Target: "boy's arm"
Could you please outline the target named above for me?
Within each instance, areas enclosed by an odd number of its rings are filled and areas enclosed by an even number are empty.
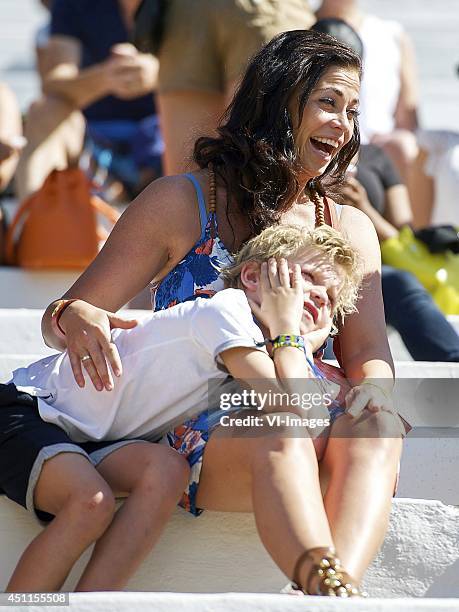
[[[253,348],[238,347],[226,350],[220,354],[221,359],[233,378],[246,384],[258,394],[265,396],[267,400],[263,407],[265,412],[277,412],[281,411],[296,412],[304,416],[304,412],[300,412],[289,405],[285,406],[280,406],[276,403],[272,405],[268,401],[274,393],[293,393],[295,389],[294,381],[307,378],[315,378],[308,366],[302,351],[293,347],[281,347],[274,352],[275,360],[271,359],[268,354]]]
[[[272,360],[267,354],[255,349],[238,347],[224,351],[220,355],[227,369],[234,378],[248,384],[256,393],[281,392],[292,393],[299,390],[295,382],[314,377],[305,357],[303,350],[296,347],[284,346],[274,350]],[[253,313],[269,330],[271,340],[282,334],[300,335],[300,323],[303,311],[303,297],[301,271],[298,265],[294,266],[292,283],[290,283],[287,260],[271,260],[267,263],[262,263],[260,273],[260,283],[262,291],[262,301],[260,305],[250,301]],[[312,361],[312,350],[306,339],[305,344],[307,357]],[[279,410],[279,406],[272,406],[265,404],[265,411]]]

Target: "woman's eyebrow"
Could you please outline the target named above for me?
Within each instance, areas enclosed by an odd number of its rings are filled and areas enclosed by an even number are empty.
[[[324,91],[332,91],[338,96],[342,98],[344,95],[342,91],[340,89],[330,86],[331,87],[326,87],[315,90],[319,92]],[[352,100],[352,104],[357,104],[357,106],[360,102],[358,98],[354,98],[356,99]]]

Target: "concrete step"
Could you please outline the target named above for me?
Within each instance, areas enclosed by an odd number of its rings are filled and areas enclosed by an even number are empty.
[[[44,344],[41,332],[41,320],[43,313],[43,309],[15,308],[0,308],[0,355],[8,353],[19,355],[46,355],[55,352],[55,349],[50,349]],[[150,312],[145,310],[135,310],[131,309],[122,315],[128,318],[140,318],[145,316]]]
[[[265,551],[257,534],[252,514],[206,512],[197,519],[178,509],[173,516],[157,546],[130,582],[127,590],[138,591],[163,591],[201,593],[221,593],[231,591],[254,593],[278,593],[288,582]],[[372,597],[396,598],[401,597],[459,597],[459,508],[444,505],[437,501],[395,499],[393,504],[389,528],[383,547],[366,574],[364,586]],[[7,580],[23,550],[40,529],[29,513],[5,498],[0,498],[0,590],[4,589]],[[277,610],[286,606],[297,606],[295,597],[284,596],[277,600],[273,598],[264,599],[264,605],[253,610]],[[77,564],[63,589],[72,590],[91,551],[87,551]],[[367,610],[386,610],[377,606],[373,608],[356,608]],[[235,604],[228,606],[219,609],[236,610]],[[391,610],[400,609],[394,601]],[[217,609],[203,606],[200,610]]]
[[[442,600],[438,599],[396,599],[338,600],[331,598],[307,597],[291,597],[283,595],[245,594],[227,593],[223,594],[155,593],[126,593],[107,592],[103,593],[70,593],[70,604],[72,612],[105,612],[110,609],[119,612],[130,612],[135,609],[145,612],[169,612],[177,610],[181,612],[261,612],[303,612],[307,610],[313,612],[341,612],[345,610],[351,612],[419,612],[459,612],[459,600],[455,599]],[[33,609],[39,609],[43,612],[54,612],[55,608],[42,606]]]
[[[0,308],[44,308],[57,297],[63,295],[77,279],[82,271],[37,271],[27,270],[11,267],[0,267],[0,285],[1,289],[0,298]]]

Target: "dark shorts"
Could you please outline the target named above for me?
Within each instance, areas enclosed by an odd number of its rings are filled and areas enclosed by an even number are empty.
[[[41,522],[47,522],[53,518],[50,514],[37,510],[34,505],[34,492],[44,464],[49,459],[61,453],[76,453],[84,456],[95,466],[109,454],[120,447],[137,441],[137,440],[76,443],[71,440],[62,428],[42,420],[38,411],[37,399],[27,393],[19,392],[13,384],[0,384],[0,493],[6,494],[9,498],[33,513]]]

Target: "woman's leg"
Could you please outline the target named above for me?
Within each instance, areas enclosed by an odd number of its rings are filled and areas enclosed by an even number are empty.
[[[325,490],[324,503],[337,553],[345,568],[356,580],[360,581],[365,571],[381,545],[385,536],[401,452],[402,442],[400,437],[395,437],[399,427],[395,417],[387,412],[371,413],[364,411],[363,416],[356,420],[344,415],[333,424],[327,446],[321,464],[321,478]]]
[[[56,515],[52,521],[31,543],[22,555],[6,588],[10,592],[18,591],[31,592],[58,591],[62,586],[73,565],[88,546],[103,534],[113,517],[115,503],[113,495],[109,487],[84,456],[70,452],[59,454],[45,462],[35,489],[34,502],[37,509]]]
[[[285,574],[291,578],[296,561],[305,550],[317,546],[334,546],[323,504],[318,475],[316,451],[313,443],[305,431],[291,428],[270,428],[266,422],[262,433],[239,428],[223,433],[221,427],[212,434],[204,452],[203,465],[197,497],[197,507],[219,511],[253,511],[261,540],[276,563]],[[311,563],[305,562],[302,568],[301,577],[304,585]]]
[[[411,273],[388,266],[382,266],[382,285],[386,322],[394,327],[399,333],[413,359],[423,361],[459,362],[459,336],[436,305],[430,295],[415,277]]]
[[[189,475],[189,467],[185,459],[174,450],[162,445],[139,442],[124,446],[104,458],[97,468],[104,480],[118,493],[128,494],[128,498],[116,514],[109,528],[96,544],[91,558],[76,588],[77,591],[112,590],[122,589],[155,544],[186,486]]]

